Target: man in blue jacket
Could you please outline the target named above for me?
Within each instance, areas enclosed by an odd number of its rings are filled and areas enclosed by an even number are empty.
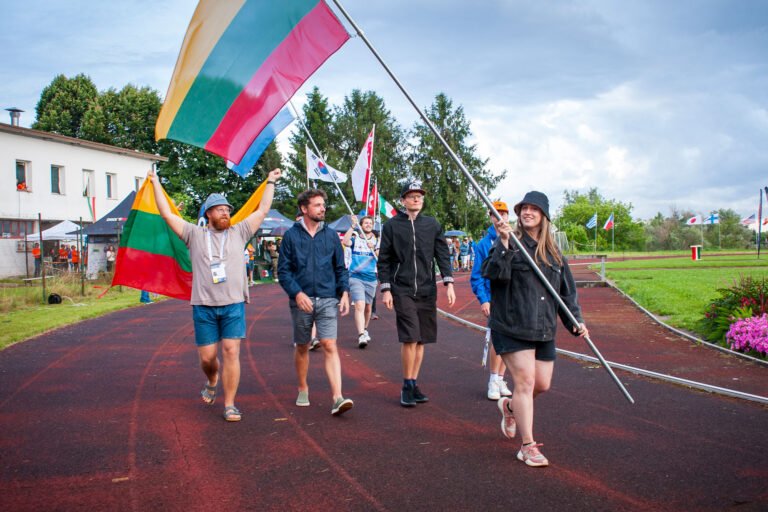
[[[294,359],[298,380],[297,406],[309,406],[307,374],[309,365],[309,344],[312,338],[312,325],[316,323],[317,335],[324,352],[326,372],[333,396],[332,415],[339,415],[352,408],[353,401],[342,396],[341,367],[336,343],[338,314],[345,316],[349,311],[349,294],[348,273],[344,263],[344,254],[337,233],[324,224],[327,195],[322,190],[310,189],[298,195],[298,203],[302,216],[284,235],[280,248],[278,262],[279,283],[288,295],[293,324]]]
[[[481,267],[488,254],[490,249],[497,237],[496,229],[491,225],[488,229],[486,236],[474,245],[474,259],[470,281],[472,290],[480,303],[481,311],[487,319],[490,314],[490,308],[491,292],[489,280],[482,277]],[[490,372],[487,395],[488,400],[498,400],[503,396],[508,396],[512,395],[504,379],[505,366],[502,358],[495,353],[492,344],[488,344],[490,348],[490,355],[489,368]],[[509,217],[509,212],[507,204],[501,200],[493,203],[494,207],[506,222]],[[495,216],[489,211],[491,222],[495,221]],[[490,337],[485,339],[489,341]]]

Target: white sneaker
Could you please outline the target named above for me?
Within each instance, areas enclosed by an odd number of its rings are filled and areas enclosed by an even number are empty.
[[[501,398],[501,395],[498,383],[494,380],[495,381],[489,381],[488,386],[487,399],[496,401]]]
[[[318,338],[313,338],[310,343],[309,351],[313,351],[320,347],[320,342]]]
[[[367,346],[369,338],[367,337],[365,332],[361,334],[360,334],[358,338],[358,345],[360,349],[365,349]]]
[[[367,330],[364,330],[363,334],[365,335],[367,341],[370,342],[371,340],[371,338]]]
[[[497,385],[499,389],[501,396],[507,397],[512,396],[512,392],[507,386],[507,384],[505,380],[501,379],[497,381]]]

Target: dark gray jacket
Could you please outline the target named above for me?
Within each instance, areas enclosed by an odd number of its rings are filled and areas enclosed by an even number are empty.
[[[490,280],[491,288],[491,299],[490,328],[507,336],[528,341],[549,341],[554,340],[558,314],[566,327],[572,334],[575,327],[550,294],[512,239],[507,250],[497,238],[482,266],[482,276]],[[563,266],[559,265],[550,258],[552,266],[544,265],[539,266],[548,281],[558,293],[568,308],[581,324],[583,321],[577,299],[576,285],[566,259],[563,256]],[[533,259],[538,243],[527,235],[524,235],[521,242]]]

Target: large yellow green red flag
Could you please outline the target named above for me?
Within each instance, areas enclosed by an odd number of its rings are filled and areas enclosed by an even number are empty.
[[[311,74],[349,39],[349,34],[323,0],[200,0],[186,33],[164,103],[156,124],[156,139],[168,138],[194,145],[221,156],[234,164],[238,164],[259,135]]]
[[[189,252],[186,246],[170,228],[160,214],[154,198],[154,189],[150,180],[145,180],[137,193],[130,213],[124,227],[119,246],[112,286],[122,285],[184,300],[191,300],[192,268]],[[251,196],[246,203],[230,220],[233,225],[243,220],[257,209],[266,186],[265,180]],[[174,215],[180,216],[177,208],[163,190]]]

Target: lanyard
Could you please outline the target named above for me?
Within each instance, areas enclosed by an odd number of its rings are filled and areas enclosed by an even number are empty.
[[[210,262],[213,263],[212,247],[211,240],[211,236],[210,231],[206,229],[206,234],[207,248]],[[227,241],[228,231],[225,231],[222,242],[220,247],[219,258],[220,261],[223,261],[224,251],[225,246]]]

